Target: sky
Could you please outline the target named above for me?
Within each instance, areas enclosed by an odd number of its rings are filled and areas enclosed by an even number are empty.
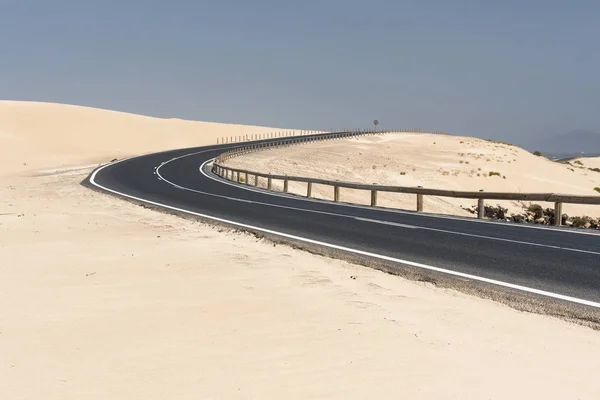
[[[581,0],[503,0],[319,0],[244,0],[160,0],[0,0],[0,99],[45,101],[92,106],[153,116],[307,129],[365,128],[378,118],[381,128],[417,128],[523,143],[577,129],[600,131],[600,1]]]

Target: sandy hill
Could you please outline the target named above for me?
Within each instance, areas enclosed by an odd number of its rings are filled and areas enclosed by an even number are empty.
[[[582,157],[571,161],[570,164],[577,166],[583,166],[587,168],[600,168],[600,157]]]
[[[218,137],[269,132],[280,129],[218,123],[189,121],[177,119],[164,119],[79,106],[48,103],[4,101],[0,101],[0,159],[2,159],[2,174],[44,168],[96,163],[126,156],[176,148],[215,144]]]
[[[475,190],[513,192],[550,192],[592,195],[599,194],[593,189],[600,185],[600,173],[585,169],[580,166],[558,163],[532,154],[516,146],[468,137],[426,134],[386,134],[272,150],[231,159],[229,163],[234,166],[273,173],[334,179],[348,181],[406,186],[418,186],[458,190]],[[470,215],[462,208],[474,205],[474,201],[448,198],[438,198],[425,196],[425,211],[461,215]],[[379,201],[380,205],[410,209],[415,209],[414,195],[382,193]],[[574,215],[600,216],[600,207],[565,205],[565,212]],[[342,189],[341,200],[367,204],[370,198],[367,192]],[[523,203],[489,201],[490,205],[500,203],[512,212],[521,211]],[[314,187],[314,193],[318,196],[331,199],[332,189]],[[305,185],[290,185],[290,189],[298,193],[305,193]]]

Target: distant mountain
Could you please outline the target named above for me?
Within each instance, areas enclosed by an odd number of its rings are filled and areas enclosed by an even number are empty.
[[[600,154],[600,134],[589,130],[575,130],[567,133],[541,139],[527,147],[531,149],[541,151],[544,155],[549,155],[553,154],[558,155],[595,155]]]

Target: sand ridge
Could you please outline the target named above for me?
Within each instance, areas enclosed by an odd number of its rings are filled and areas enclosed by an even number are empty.
[[[578,165],[577,161],[579,161],[584,167],[589,168],[600,168],[600,157],[581,157],[571,161],[570,163],[573,165]]]
[[[45,168],[106,162],[114,158],[120,158],[171,149],[216,144],[217,138],[283,131],[276,128],[158,118],[80,106],[33,102],[0,101],[0,157],[2,164],[0,175],[32,171]]]

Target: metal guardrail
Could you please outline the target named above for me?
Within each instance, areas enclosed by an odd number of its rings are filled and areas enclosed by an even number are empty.
[[[387,192],[411,194],[416,194],[416,211],[423,212],[423,196],[428,195],[433,196],[472,199],[478,199],[478,219],[484,219],[484,200],[493,200],[534,201],[554,202],[555,216],[562,215],[562,203],[600,205],[600,196],[588,196],[552,193],[517,193],[473,191],[460,191],[414,187],[393,186],[329,180],[305,177],[270,174],[224,166],[223,162],[235,156],[277,147],[284,147],[318,141],[333,140],[356,136],[385,133],[398,132],[399,131],[354,131],[303,137],[293,137],[265,143],[249,144],[229,152],[221,154],[215,161],[212,168],[213,173],[228,180],[250,185],[249,177],[254,177],[252,186],[258,186],[258,177],[267,179],[267,190],[273,190],[272,180],[283,180],[283,192],[288,192],[289,182],[296,182],[307,183],[307,189],[306,196],[310,198],[312,194],[312,185],[317,184],[330,186],[334,187],[334,202],[340,202],[340,188],[344,188],[371,191],[371,206],[377,207],[377,192]],[[554,225],[560,226],[563,219],[554,217]],[[244,179],[240,179],[243,173]]]

